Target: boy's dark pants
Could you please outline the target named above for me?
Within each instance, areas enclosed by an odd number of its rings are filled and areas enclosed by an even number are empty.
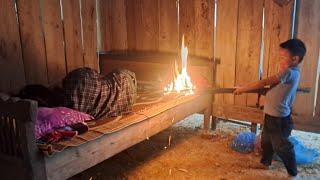
[[[261,140],[262,152],[262,156],[261,163],[268,166],[271,165],[273,154],[276,153],[280,157],[284,164],[286,168],[288,173],[293,176],[297,176],[297,170],[294,150],[292,143],[288,139],[291,133],[293,126],[291,116],[283,117],[274,117],[266,114],[265,117],[264,123]]]

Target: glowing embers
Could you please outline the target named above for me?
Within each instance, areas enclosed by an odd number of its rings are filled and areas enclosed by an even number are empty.
[[[180,74],[178,71],[177,76],[175,72],[175,77],[173,81],[167,85],[164,89],[164,92],[167,93],[175,92],[180,93],[184,93],[187,95],[195,93],[193,91],[194,87],[195,88],[192,83],[191,80],[190,76],[188,75],[187,68],[188,49],[184,44],[184,35],[182,38],[181,56],[182,64],[182,68]],[[176,69],[176,61],[174,69]]]

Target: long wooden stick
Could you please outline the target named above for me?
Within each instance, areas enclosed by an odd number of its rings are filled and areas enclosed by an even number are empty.
[[[202,92],[216,94],[223,94],[228,93],[232,93],[237,89],[234,87],[232,88],[215,88],[207,89],[200,92]],[[247,92],[247,93],[251,93],[266,94],[264,93],[271,89],[270,87],[269,87],[265,87],[262,89],[260,89]],[[310,93],[311,89],[310,87],[301,87],[297,89],[297,92],[300,93]]]

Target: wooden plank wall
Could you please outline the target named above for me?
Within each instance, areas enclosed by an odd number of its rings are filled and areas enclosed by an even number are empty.
[[[40,4],[38,0],[18,0],[17,3],[19,23],[20,27],[21,43],[23,55],[24,67],[25,65],[26,82],[29,84],[33,83],[48,84],[47,67],[45,48],[45,43],[42,28],[42,23],[40,18],[41,14],[40,8]]]
[[[35,83],[49,85],[56,83],[69,72],[76,68],[86,66],[98,69],[98,62],[97,51],[124,50],[137,50],[171,52],[179,53],[181,38],[185,33],[186,44],[189,49],[189,54],[211,58],[221,59],[217,68],[216,85],[220,87],[230,87],[258,80],[260,76],[260,70],[262,66],[262,78],[267,77],[277,72],[277,64],[278,44],[290,38],[293,6],[293,1],[282,8],[271,0],[217,0],[217,22],[216,31],[214,31],[214,0],[60,0],[53,0],[49,1],[41,0],[0,0],[0,23],[7,25],[0,28],[0,91],[15,92],[25,84]],[[312,86],[312,93],[308,95],[298,95],[294,110],[298,114],[313,114],[315,101],[318,59],[319,55],[319,38],[314,38],[319,36],[319,16],[316,15],[320,5],[318,0],[309,0],[300,2],[297,36],[306,42],[308,49],[308,53],[302,68],[301,86]],[[215,103],[255,106],[257,96],[247,95],[235,97],[231,95],[220,95],[215,98]],[[263,54],[263,61],[260,65],[261,51]],[[216,40],[214,45],[214,32],[216,35]],[[263,12],[265,17],[263,22]]]
[[[190,54],[207,57],[213,57],[213,43],[214,1],[210,0],[201,0],[197,1],[191,0],[180,0],[179,3],[175,0],[122,0],[120,1],[114,0],[103,1],[100,9],[101,17],[100,21],[101,25],[104,29],[101,30],[101,35],[106,41],[98,48],[105,51],[112,50],[122,50],[126,49],[131,50],[174,52],[179,52],[179,45],[183,34],[185,34],[186,42]],[[178,5],[180,14],[178,24]],[[112,6],[112,9],[107,8],[108,4]],[[115,43],[123,42],[121,46]]]
[[[261,39],[262,30],[263,0],[239,0],[238,9],[238,19],[236,59],[236,65],[235,82],[236,86],[238,86],[259,80],[260,51],[262,38]],[[245,94],[243,95],[235,96],[235,105],[255,106],[257,101],[257,96],[250,94]]]
[[[259,80],[261,72],[259,68],[263,67],[262,72],[262,78],[277,71],[275,67],[276,63],[276,56],[278,52],[278,44],[283,41],[288,39],[290,35],[291,15],[293,7],[293,2],[283,7],[281,7],[270,0],[217,0],[217,19],[215,53],[215,58],[220,60],[220,64],[217,65],[217,76],[216,81],[218,87],[228,87],[239,86]],[[255,106],[259,98],[255,95],[243,95],[239,96],[227,95],[216,95],[215,104],[221,104]],[[263,66],[261,66],[260,59],[263,54]],[[263,22],[263,12],[265,17]]]
[[[22,59],[22,52],[19,33],[19,27],[18,22],[16,16],[14,0],[0,0],[0,23],[2,24],[0,27],[0,92],[18,91],[16,90],[25,84],[25,78],[24,65]]]
[[[64,40],[63,23],[61,18],[60,5],[60,1],[41,1],[42,12],[43,22],[43,27],[45,39],[46,53],[47,57],[48,71],[48,77],[49,83],[56,83],[56,81],[63,78],[66,74],[66,66],[65,55]]]
[[[57,83],[70,71],[76,68],[85,66],[93,68],[98,70],[97,43],[96,4],[96,0],[52,0],[48,1],[42,0],[1,0],[0,13],[1,11],[0,22],[2,25],[0,28],[0,76],[0,91],[7,92],[17,92],[24,84],[38,84],[49,85]]]
[[[237,37],[238,13],[238,6],[239,0],[217,0],[217,16],[216,35],[215,54],[215,58],[221,62],[217,65],[216,74],[216,87],[231,87],[235,86],[236,59]],[[222,95],[215,95],[215,104],[226,104],[230,105],[234,104],[234,96],[229,94]]]
[[[300,115],[309,116],[313,115],[315,109],[317,84],[317,79],[319,75],[319,72],[317,68],[319,63],[320,39],[320,18],[319,13],[320,5],[320,1],[316,0],[310,0],[306,1],[300,1],[300,6],[298,10],[297,29],[297,38],[301,39],[305,44],[307,48],[307,52],[303,62],[301,66],[301,75],[300,86],[311,87],[311,93],[302,95],[303,94],[297,95],[297,97],[293,109],[294,113]],[[308,119],[311,120],[312,118]]]

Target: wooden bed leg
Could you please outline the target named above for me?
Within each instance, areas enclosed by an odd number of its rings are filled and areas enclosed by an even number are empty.
[[[211,108],[212,110],[211,106],[207,108],[204,110],[204,124],[203,128],[204,126],[204,131],[205,131],[209,132],[211,128],[210,129],[211,115],[211,110],[212,112]]]
[[[256,135],[257,131],[257,123],[251,123],[251,132],[255,133]]]
[[[218,118],[214,116],[212,116],[211,126],[211,130],[216,130],[216,127],[218,122]]]

